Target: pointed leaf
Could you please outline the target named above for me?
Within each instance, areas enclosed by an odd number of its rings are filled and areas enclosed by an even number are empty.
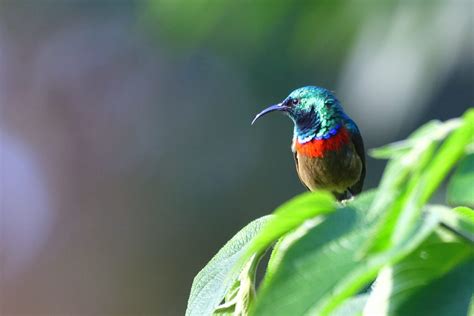
[[[312,228],[303,236],[290,245],[283,256],[277,270],[270,279],[265,279],[258,294],[256,304],[253,311],[253,315],[326,315],[332,312],[347,298],[353,295],[374,278],[378,272],[383,266],[400,260],[414,249],[431,233],[438,223],[438,217],[432,214],[419,221],[413,233],[395,249],[383,254],[360,258],[363,243],[370,235],[370,231],[366,228],[374,224],[366,220],[366,211],[374,194],[363,195],[342,209],[338,210],[327,217],[325,221]]]
[[[420,215],[421,208],[429,199],[454,165],[464,155],[467,145],[473,140],[474,130],[474,111],[467,111],[463,117],[462,121],[452,120],[442,124],[439,128],[443,131],[442,136],[452,132],[434,155],[434,147],[439,137],[423,137],[413,148],[389,162],[380,187],[379,192],[371,208],[370,213],[380,213],[380,209],[385,209],[384,219],[378,223],[374,230],[374,235],[378,238],[369,240],[366,246],[367,251],[374,253],[384,251],[396,244],[399,240],[403,240],[412,228],[413,224]],[[407,177],[411,173],[410,181],[406,181]]]
[[[442,123],[436,119],[425,124],[410,135],[407,139],[389,144],[379,148],[372,149],[370,152],[371,156],[377,159],[386,159],[395,158],[405,153],[414,147],[419,145],[425,141],[438,141],[443,139],[453,130],[457,128],[462,124],[460,119],[453,119]]]
[[[450,205],[457,206],[465,206],[474,207],[474,154],[470,154],[464,158],[449,182],[448,187],[447,199]]]
[[[419,291],[398,308],[396,315],[426,315],[435,316],[472,315],[472,308],[469,312],[471,302],[473,297],[474,287],[474,260],[470,260],[457,267],[439,279],[437,279]]]
[[[429,294],[432,289],[432,284],[437,280],[447,274],[455,267],[468,261],[472,261],[474,254],[474,248],[468,244],[460,240],[454,239],[452,235],[440,234],[433,234],[418,247],[415,251],[392,267],[385,268],[379,275],[376,281],[364,311],[368,315],[415,315],[424,314],[433,315],[433,313],[428,313],[427,310],[436,311],[432,308],[434,303]],[[416,303],[416,310],[400,312],[408,306],[412,306],[418,295],[423,292],[427,292],[427,299]],[[470,283],[470,287],[474,290],[474,283]],[[446,297],[442,302],[447,303]],[[449,287],[449,291],[454,290]]]
[[[426,186],[421,200],[427,202],[431,196],[452,168],[466,153],[466,149],[474,140],[474,109],[469,109],[463,116],[463,120],[462,125],[451,134],[442,145],[427,168],[426,172]]]
[[[334,211],[336,207],[335,199],[329,192],[321,191],[304,193],[288,201],[276,209],[271,220],[270,219],[252,242],[246,254],[242,259],[244,261],[248,260],[252,254],[261,253],[267,249],[273,243],[277,241],[280,237],[293,230],[309,219],[319,215],[327,214]]]
[[[194,315],[198,316],[207,315],[211,315],[235,282],[239,276],[246,262],[236,267],[242,255],[246,253],[249,243],[258,233],[271,216],[266,216],[253,221],[247,225],[232,238],[224,246],[196,276],[193,282],[186,312],[186,315]]]
[[[357,316],[361,315],[368,300],[369,296],[368,294],[360,294],[347,300],[330,315],[333,316]]]
[[[474,210],[466,207],[459,207],[454,209],[442,208],[438,208],[429,211],[433,211],[438,212],[441,219],[441,224],[446,228],[450,230],[454,233],[468,241],[474,244]]]

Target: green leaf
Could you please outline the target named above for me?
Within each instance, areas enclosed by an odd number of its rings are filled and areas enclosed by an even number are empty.
[[[441,219],[441,224],[446,228],[461,237],[470,242],[474,244],[474,210],[466,207],[459,207],[452,210],[447,208],[439,208],[432,210],[438,213]]]
[[[442,145],[427,168],[425,178],[426,179],[424,191],[421,200],[427,202],[432,195],[454,165],[459,160],[463,157],[469,144],[471,144],[474,140],[474,109],[466,111],[463,117],[462,125],[451,134]]]
[[[369,296],[368,294],[362,294],[348,299],[339,307],[333,312],[332,311],[331,316],[357,316],[361,315],[368,300]]]
[[[258,233],[267,221],[271,219],[271,216],[266,216],[253,221],[240,231],[229,241],[225,245],[197,275],[193,282],[186,312],[186,315],[195,315],[199,316],[206,315],[211,315],[227,293],[235,283],[244,267],[247,262],[243,262],[242,264],[238,264],[239,260],[246,252],[250,242]]]
[[[218,306],[213,315],[225,315],[230,314],[242,316],[247,316],[249,313],[249,309],[251,304],[255,298],[255,280],[257,267],[260,260],[261,256],[254,255],[244,267],[240,275],[238,280],[227,294],[224,303]]]
[[[246,254],[242,257],[241,261],[246,261],[255,253],[261,253],[267,249],[273,243],[281,237],[299,226],[307,220],[319,215],[327,214],[334,211],[336,207],[335,199],[329,192],[321,191],[309,192],[299,195],[280,206],[274,211],[274,215],[271,220],[267,222],[263,229],[259,233],[252,242]]]
[[[363,243],[370,235],[369,227],[374,223],[367,220],[366,213],[374,194],[362,195],[344,208],[340,209],[329,216],[321,223],[312,228],[303,236],[292,243],[284,253],[277,269],[269,279],[265,278],[259,291],[253,313],[255,315],[327,315],[336,309],[347,298],[357,293],[361,288],[374,279],[378,271],[384,266],[395,262],[401,259],[416,248],[433,230],[438,225],[438,218],[436,214],[431,214],[417,222],[416,229],[397,247],[385,253],[361,258]]]
[[[474,154],[470,154],[464,158],[452,177],[448,185],[447,195],[447,199],[449,204],[455,206],[465,206],[474,207]]]
[[[188,303],[187,315],[246,315],[250,312],[256,315],[326,315],[330,314],[359,315],[364,305],[365,311],[376,311],[376,315],[385,313],[402,315],[435,314],[445,315],[450,309],[445,308],[456,301],[455,292],[462,297],[462,306],[450,307],[452,311],[466,312],[472,297],[472,280],[468,278],[469,287],[460,278],[458,270],[465,272],[474,267],[474,212],[465,206],[451,210],[441,206],[424,206],[450,171],[474,144],[474,110],[470,109],[462,118],[441,123],[434,120],[414,132],[409,139],[372,151],[376,157],[390,158],[378,191],[363,195],[344,205],[338,205],[328,192],[319,192],[302,194],[279,207],[270,218],[263,218],[250,224],[229,241],[195,278]],[[456,205],[472,205],[473,159],[471,154],[461,165],[452,178],[448,188],[448,201]],[[260,256],[278,239],[271,256],[266,274],[255,301],[255,273]],[[366,295],[354,296],[377,276],[382,268],[376,286],[366,305]],[[438,299],[427,308],[430,296]],[[447,294],[442,285],[452,287]],[[446,138],[437,151],[438,143]]]
[[[386,159],[395,158],[407,152],[414,147],[419,146],[424,142],[428,141],[429,142],[439,141],[443,139],[451,132],[460,126],[462,123],[462,119],[452,119],[442,123],[437,120],[430,121],[419,128],[414,132],[405,140],[392,143],[379,148],[370,150],[370,155],[375,158],[380,159]]]
[[[465,207],[461,206],[453,209],[457,214],[458,216],[462,217],[464,221],[468,222],[472,225],[474,225],[474,210],[468,207]]]
[[[275,271],[277,271],[279,263],[281,262],[282,256],[285,250],[287,242],[286,239],[290,236],[286,235],[287,238],[283,237],[279,239],[273,248],[268,262],[266,271],[265,272],[265,277],[268,278],[272,276]]]
[[[388,186],[382,185],[371,208],[370,215],[375,210],[386,209],[378,222],[374,225],[372,234],[375,238],[369,238],[365,246],[367,250],[372,253],[381,252],[387,250],[406,238],[421,215],[421,210],[424,204],[421,199],[424,187],[423,182],[423,170],[433,156],[435,144],[427,142],[423,147],[414,148],[406,154],[391,163],[392,166],[396,166],[398,170],[398,174],[393,177],[398,177],[412,173],[411,178],[406,179],[402,182],[388,179]],[[385,205],[381,204],[386,201]]]
[[[376,281],[364,311],[368,315],[419,315],[423,314],[432,316],[435,309],[431,308],[434,303],[432,299],[425,300],[421,302],[416,303],[417,308],[409,311],[405,307],[414,305],[415,297],[418,297],[420,293],[425,292],[430,298],[430,294],[433,290],[432,286],[437,280],[447,274],[455,267],[465,262],[473,259],[474,252],[474,248],[470,245],[457,239],[453,239],[453,235],[439,234],[433,234],[408,256],[393,266],[385,268],[379,275]],[[444,288],[445,294],[449,296],[449,292],[453,290],[451,286],[447,292]],[[471,283],[469,287],[474,288],[474,283]],[[445,297],[442,301],[448,303]],[[430,310],[433,312],[426,312]]]
[[[311,229],[325,220],[325,218],[321,216],[306,221],[295,230],[280,238],[273,248],[267,268],[265,275],[265,279],[267,282],[272,278],[274,273],[278,270],[279,265],[285,253],[290,246],[296,241],[307,233]]]
[[[368,214],[379,213],[381,209],[385,209],[384,218],[375,226],[373,235],[378,237],[370,239],[366,246],[368,252],[374,253],[387,250],[409,234],[421,211],[422,206],[426,203],[451,169],[464,153],[468,144],[472,141],[474,133],[474,111],[467,111],[462,120],[452,120],[444,123],[437,127],[424,128],[432,131],[435,135],[423,133],[415,133],[410,139],[418,142],[410,149],[399,155],[388,164],[382,180],[378,194]],[[452,131],[435,155],[434,153],[436,142]]]
[[[442,316],[458,316],[473,315],[468,311],[474,290],[474,260],[470,260],[457,267],[446,275],[436,280],[428,286],[419,291],[398,308],[397,315],[419,315]]]
[[[225,308],[223,307],[216,309],[212,314],[212,316],[233,316],[235,312],[235,305],[233,304]]]
[[[395,158],[399,156],[400,154],[404,154],[415,146],[416,146],[420,139],[431,137],[431,135],[441,128],[443,124],[438,120],[434,120],[425,124],[419,128],[414,132],[405,140],[399,141],[377,148],[369,150],[369,155],[377,159],[386,159]]]
[[[390,148],[390,144],[388,148],[376,149],[372,151],[379,154],[380,157],[385,157],[392,158],[388,163],[383,174],[381,182],[379,186],[378,193],[369,211],[369,216],[374,216],[381,213],[383,209],[388,217],[393,216],[389,210],[393,207],[401,207],[401,201],[397,197],[403,193],[403,189],[412,170],[418,166],[417,170],[420,170],[420,156],[424,155],[423,164],[431,158],[428,154],[423,154],[428,150],[432,156],[433,146],[439,141],[439,137],[430,136],[437,133],[435,132],[441,130],[451,131],[453,127],[461,123],[452,124],[454,123],[447,124],[450,128],[443,128],[446,124],[438,121],[431,121],[413,132],[406,141],[400,142],[394,147],[400,147],[400,143],[405,143],[404,150],[394,152]],[[398,205],[394,204],[398,199]],[[382,152],[387,154],[380,154]]]

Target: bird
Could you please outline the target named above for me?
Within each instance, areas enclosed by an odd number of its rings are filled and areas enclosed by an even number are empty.
[[[290,93],[282,102],[268,107],[256,115],[251,124],[253,125],[257,120],[269,113],[278,111],[287,115],[294,123],[293,137],[291,147],[298,176],[303,185],[310,191],[324,190],[329,191],[340,201],[344,201],[353,197],[362,191],[366,170],[365,152],[363,139],[357,125],[344,111],[341,103],[332,92],[324,88],[316,86],[306,86],[297,89]]]

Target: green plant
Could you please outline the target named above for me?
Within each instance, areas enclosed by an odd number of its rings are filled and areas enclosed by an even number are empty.
[[[367,192],[344,204],[337,204],[331,195],[325,192],[304,193],[280,206],[273,214],[253,221],[232,238],[194,279],[187,309],[186,315],[438,315],[465,315],[473,312],[474,268],[474,211],[468,207],[474,207],[474,110],[470,109],[463,117],[445,122],[433,121],[421,127],[407,139],[372,151],[372,157],[389,159],[379,187]],[[427,204],[436,190],[456,165],[457,169],[449,181],[447,199],[450,206]],[[261,283],[256,291],[255,273],[261,258],[269,248],[273,249]]]

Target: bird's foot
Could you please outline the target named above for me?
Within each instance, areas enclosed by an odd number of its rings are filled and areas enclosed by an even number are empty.
[[[348,198],[340,201],[340,203],[344,206],[346,206],[346,204],[354,200],[354,196],[352,196]]]

